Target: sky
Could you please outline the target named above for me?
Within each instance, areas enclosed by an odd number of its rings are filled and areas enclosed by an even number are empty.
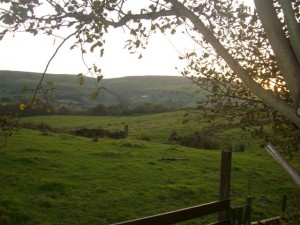
[[[179,63],[177,48],[184,49],[183,43],[185,43],[184,38],[166,37],[159,35],[152,37],[148,46],[143,52],[143,59],[138,59],[139,54],[131,54],[124,48],[126,37],[122,30],[118,30],[112,32],[106,43],[104,57],[100,58],[98,53],[93,54],[89,53],[86,57],[86,61],[89,66],[95,64],[102,68],[102,72],[105,78],[110,78],[134,75],[180,75],[175,67]],[[0,42],[0,70],[11,70],[37,72],[43,72],[48,61],[55,51],[57,44],[54,45],[54,38],[43,36],[38,36],[34,37],[29,34],[18,34],[14,37],[8,36]],[[85,73],[87,69],[82,61],[79,49],[69,50],[73,42],[67,42],[64,46],[58,53],[50,65],[47,73],[72,74]],[[176,50],[171,43],[171,42],[176,46]]]
[[[190,49],[197,48],[194,42],[188,37],[182,34],[178,33],[174,35],[165,36],[161,34],[157,34],[152,36],[146,49],[144,50],[142,59],[138,59],[139,54],[131,54],[124,48],[125,42],[129,36],[121,29],[114,29],[106,40],[105,51],[104,57],[100,58],[98,54],[87,54],[86,61],[89,66],[95,64],[102,69],[103,78],[112,78],[128,76],[159,75],[180,75],[180,72],[175,68],[183,66],[182,62],[179,58],[179,52],[182,53]],[[4,70],[25,71],[42,73],[45,69],[46,65],[53,54],[60,40],[44,35],[33,36],[32,34],[22,33],[18,33],[13,36],[8,34],[0,43],[0,70]],[[87,71],[86,67],[82,61],[80,51],[78,50],[68,50],[73,43],[71,39],[60,50],[49,66],[47,73],[64,74],[77,74],[81,73],[85,74]]]

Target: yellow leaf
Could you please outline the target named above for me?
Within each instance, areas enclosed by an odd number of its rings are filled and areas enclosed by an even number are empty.
[[[21,103],[19,107],[21,111],[22,109],[22,111],[25,110],[26,106],[24,103],[23,103]]]

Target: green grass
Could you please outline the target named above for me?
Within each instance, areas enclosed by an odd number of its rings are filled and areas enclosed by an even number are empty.
[[[180,112],[166,113],[156,114],[152,115],[123,117],[114,117],[108,116],[104,117],[90,116],[91,117],[83,116],[44,116],[25,118],[23,120],[24,122],[31,121],[36,123],[41,122],[45,122],[50,123],[52,127],[59,128],[65,128],[74,129],[86,127],[95,128],[102,128],[107,129],[112,131],[119,130],[123,130],[126,123],[129,127],[129,137],[134,138],[145,135],[149,137],[151,141],[158,142],[163,142],[167,140],[173,130],[176,130],[183,134],[187,134],[191,133],[190,130],[198,129],[202,127],[197,120],[190,123],[183,124],[183,119],[184,112],[178,111]]]
[[[100,117],[96,116],[40,116],[24,118],[21,120],[24,122],[31,122],[36,123],[45,122],[49,124],[53,127],[67,130],[73,130],[86,127],[93,128],[103,128],[112,131],[123,130],[126,123],[129,127],[129,139],[136,139],[143,136],[147,136],[153,142],[164,143],[168,142],[168,138],[174,130],[180,135],[191,135],[196,131],[198,131],[208,126],[211,126],[215,123],[210,123],[199,120],[199,116],[195,113],[186,118],[183,116],[187,113],[183,111],[176,111],[178,112],[162,113],[149,115],[121,117],[105,116]],[[241,144],[245,144],[247,150],[254,152],[261,151],[259,141],[253,141],[249,133],[241,130],[240,128],[232,128],[221,132],[215,131],[216,134],[215,138],[219,143],[221,149],[226,150],[230,150],[229,147],[233,147]],[[184,121],[188,118],[190,120],[186,124]]]
[[[41,132],[23,129],[16,131],[9,140],[7,148],[0,150],[0,178],[1,182],[0,191],[0,224],[104,224],[108,224],[169,211],[217,200],[219,188],[220,151],[193,149],[165,143],[171,131],[175,129],[183,133],[190,133],[204,125],[196,121],[182,125],[182,112],[173,113],[134,117],[37,117],[24,119],[25,121],[46,122],[50,123],[53,127],[69,128],[88,127],[102,127],[114,130],[123,129],[124,124],[129,124],[130,135],[128,139],[122,140],[99,139],[97,143],[88,138],[83,138],[61,133]],[[253,220],[279,215],[280,201],[282,194],[288,194],[290,203],[298,200],[293,197],[295,186],[289,177],[277,163],[262,149],[258,149],[258,144],[250,140],[245,140],[247,147],[245,152],[233,153],[231,198],[234,205],[243,205],[246,197],[250,194],[253,198]],[[217,135],[221,144],[238,143],[241,135],[246,138],[246,134],[237,129],[231,129]],[[185,223],[186,224],[207,224],[207,218]],[[140,141],[135,139],[143,134],[150,137],[151,141]],[[190,160],[163,161],[162,158],[187,158]],[[294,161],[295,166],[300,161]]]

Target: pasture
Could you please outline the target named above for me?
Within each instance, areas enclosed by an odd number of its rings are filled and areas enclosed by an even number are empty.
[[[1,182],[0,191],[0,224],[99,224],[103,225],[169,211],[213,201],[218,198],[219,191],[220,149],[209,150],[190,148],[177,145],[168,141],[169,134],[175,130],[181,134],[190,134],[195,131],[211,124],[194,120],[188,123],[182,123],[184,111],[152,115],[129,117],[69,117],[58,116],[23,118],[23,122],[39,123],[45,122],[56,128],[58,132],[36,131],[25,129],[18,129],[9,140],[7,147],[0,150],[0,178]],[[253,220],[265,218],[277,215],[280,209],[280,199],[283,194],[288,194],[288,206],[300,202],[296,187],[285,172],[259,145],[259,141],[250,139],[250,135],[236,127],[213,133],[214,138],[219,142],[221,149],[229,145],[245,144],[245,151],[233,153],[231,198],[234,205],[243,205],[246,197],[250,194],[253,198]],[[78,128],[86,127],[103,128],[110,130],[122,130],[125,124],[129,124],[129,134],[127,139],[116,140],[101,138],[97,141],[87,138],[71,135],[65,132]],[[195,221],[190,221],[183,224],[207,224],[209,218],[203,218]],[[299,172],[300,166],[299,157],[292,162]],[[165,158],[185,158],[188,160],[161,160]],[[146,135],[150,140],[142,140]]]

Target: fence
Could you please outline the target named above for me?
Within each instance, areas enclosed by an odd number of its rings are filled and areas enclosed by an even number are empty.
[[[245,206],[240,207],[232,208],[231,209],[230,215],[231,225],[270,225],[279,224],[279,223],[283,218],[282,216],[278,216],[271,218],[266,219],[257,221],[255,222],[251,222],[251,214],[252,196],[251,198],[250,196],[246,198],[246,202]],[[281,205],[281,214],[284,215],[286,208],[287,195],[283,195]]]
[[[228,199],[229,200],[218,201],[209,203],[188,208],[170,212],[156,215],[139,219],[129,221],[115,224],[116,225],[169,225],[180,222],[200,217],[214,213],[220,212],[221,211],[225,211],[230,209],[230,200]],[[213,224],[216,225],[228,225],[230,224],[230,220],[228,219],[224,219]]]
[[[230,191],[231,165],[231,160],[232,156],[230,151],[222,151],[221,161],[220,184],[220,200],[201,205],[196,206],[175,211],[165,213],[147,217],[129,221],[113,224],[116,225],[168,225],[180,222],[197,218],[215,213],[219,213],[218,217],[218,221],[210,225],[230,225],[230,201],[229,197]]]
[[[282,218],[281,216],[276,217],[258,221],[251,223],[251,211],[252,197],[247,197],[245,206],[241,207],[231,208],[229,196],[230,196],[231,165],[232,157],[232,153],[228,151],[222,151],[221,160],[220,183],[220,199],[216,201],[205,204],[195,206],[170,212],[155,215],[151,216],[128,221],[114,224],[112,225],[169,225],[197,218],[216,213],[218,213],[218,221],[209,225],[261,225],[278,224]],[[281,208],[281,212],[284,213],[286,206],[286,201],[287,197],[284,194],[282,201]]]

